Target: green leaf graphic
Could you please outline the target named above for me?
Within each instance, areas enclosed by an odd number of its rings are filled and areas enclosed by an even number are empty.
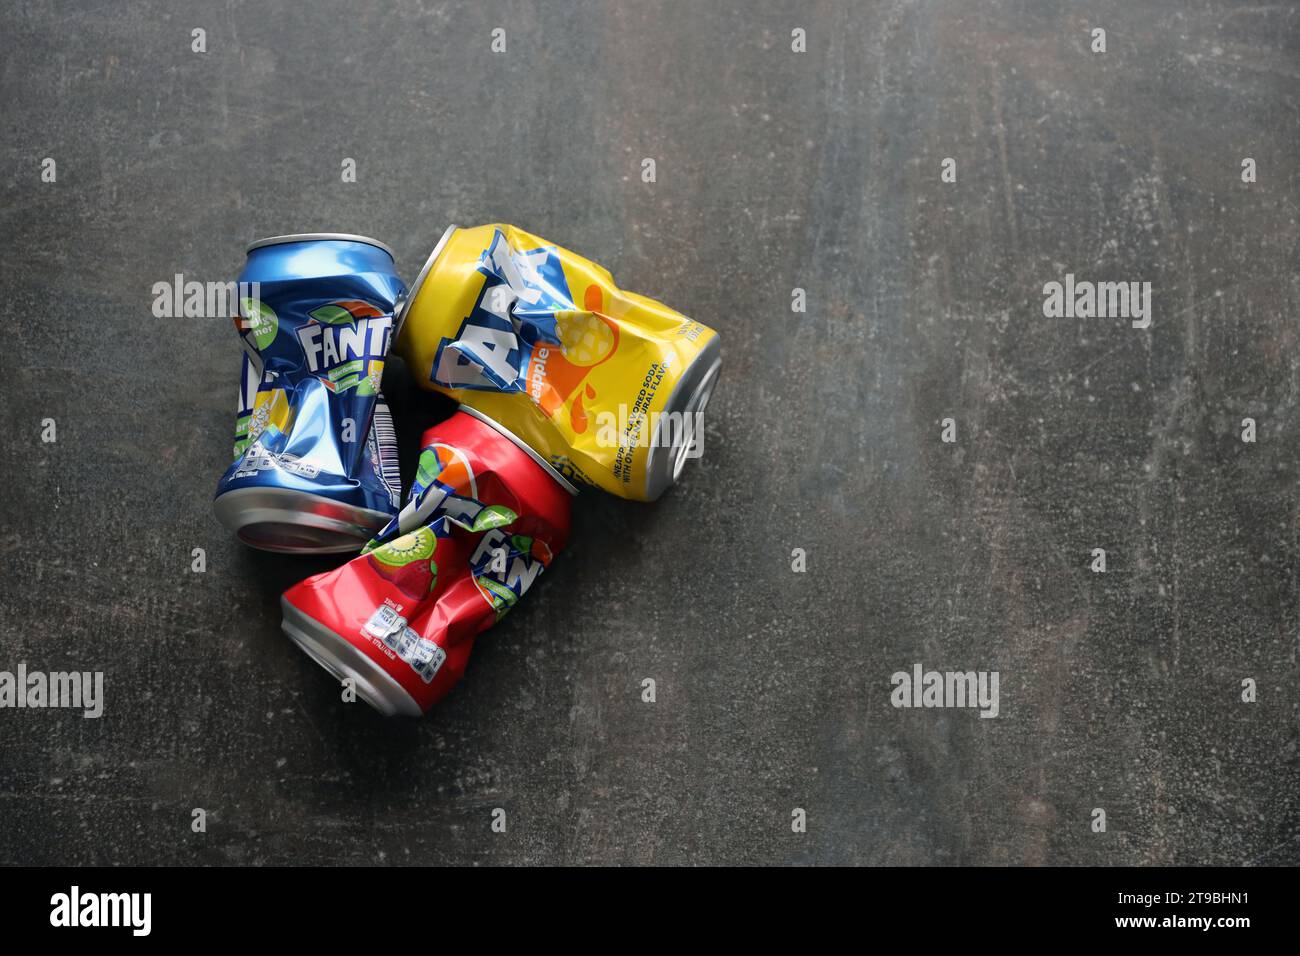
[[[471,531],[479,532],[508,525],[517,519],[517,514],[504,506],[496,505],[487,505],[475,519]]]
[[[441,472],[441,467],[438,461],[437,454],[433,450],[429,449],[422,452],[418,463],[415,484],[421,488],[428,488],[435,476]]]
[[[355,317],[345,309],[335,305],[327,304],[308,313],[311,317],[322,323],[334,325],[345,324],[355,324]]]

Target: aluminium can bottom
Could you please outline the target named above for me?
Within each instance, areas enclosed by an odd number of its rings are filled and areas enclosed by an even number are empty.
[[[670,394],[659,419],[659,426],[646,459],[646,500],[654,501],[679,480],[685,465],[701,436],[696,431],[702,424],[697,416],[702,417],[717,383],[721,364],[719,339],[714,338],[686,369]],[[672,426],[676,416],[690,417],[690,423],[685,428]]]
[[[292,488],[251,487],[227,491],[214,500],[213,507],[218,519],[245,544],[262,550],[292,554],[356,553],[390,521],[392,515]]]
[[[286,596],[281,598],[282,618],[281,627],[285,634],[313,660],[341,682],[352,679],[358,696],[385,716],[402,716],[419,717],[423,712],[413,697],[373,659],[355,645],[298,608]]]

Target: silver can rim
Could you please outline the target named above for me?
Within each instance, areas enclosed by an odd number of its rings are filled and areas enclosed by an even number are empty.
[[[721,343],[715,331],[714,337],[686,367],[664,405],[658,427],[653,434],[645,465],[645,501],[654,501],[679,480],[684,469],[689,445],[675,445],[662,440],[669,413],[678,412],[684,414],[703,413],[717,385],[721,366]]]
[[[362,243],[378,248],[386,253],[395,261],[395,254],[391,247],[373,238],[355,234],[333,233],[303,233],[272,236],[256,240],[247,246],[246,254],[263,247],[280,244],[311,241],[349,241]]]
[[[320,495],[289,488],[247,487],[229,489],[215,497],[213,507],[217,519],[245,545],[263,551],[287,554],[318,554],[357,553],[391,518],[390,514],[345,503]],[[320,539],[313,545],[277,541],[272,537],[249,539],[248,529],[261,526],[278,529],[294,529],[317,534]]]
[[[551,477],[559,485],[572,496],[578,496],[579,490],[561,474],[534,449],[508,429],[494,419],[475,408],[467,405],[460,405],[459,410],[482,422],[497,431],[521,449]]]
[[[350,642],[291,603],[286,596],[281,596],[281,630],[315,662],[341,682],[352,678],[358,696],[386,717],[398,716],[419,717],[423,712],[418,703],[400,684],[371,658]]]

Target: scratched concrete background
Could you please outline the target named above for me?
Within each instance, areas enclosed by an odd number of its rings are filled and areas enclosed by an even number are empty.
[[[0,710],[0,863],[1280,864],[1300,862],[1297,730],[1298,525],[1300,12],[1294,4],[1007,0],[949,2],[440,4],[32,3],[0,10],[0,211],[4,493],[0,500],[0,668],[103,670],[108,701],[99,721],[63,711]],[[571,548],[518,610],[479,644],[465,682],[426,720],[396,721],[339,701],[338,686],[279,633],[280,590],[329,563],[271,557],[239,547],[211,516],[210,495],[229,454],[238,350],[226,321],[153,318],[151,286],[178,273],[199,281],[233,279],[252,237],[295,231],[358,231],[392,243],[409,282],[446,223],[515,222],[603,262],[625,287],[658,297],[722,332],[725,372],[707,421],[706,456],[655,506],[583,494]],[[927,668],[1000,672],[1001,714],[892,708],[889,676],[920,661]],[[1153,323],[1042,317],[1043,285],[1070,272],[1081,279],[1152,282]],[[418,393],[394,362],[386,384],[407,443],[448,408]],[[1088,571],[1094,547],[1107,549],[1108,573]],[[190,573],[192,548],[207,549],[208,572]],[[207,29],[207,54],[190,52],[193,28]],[[190,832],[194,807],[208,811],[207,834]],[[57,183],[40,182],[42,158],[57,160]],[[1091,52],[1091,28],[1107,30],[1107,53]],[[640,181],[642,158],[656,158],[658,182]],[[641,702],[642,678],[657,680],[658,703]],[[357,160],[357,183],[340,182],[343,157]],[[494,807],[507,810],[507,833],[489,831]],[[943,418],[956,419],[957,443],[939,441]],[[57,420],[57,443],[40,442],[43,418]],[[507,52],[490,52],[492,28],[506,29]],[[807,833],[791,832],[792,809],[808,811]],[[1258,421],[1256,443],[1239,440],[1244,417]],[[1258,182],[1241,182],[1242,158],[1257,161]],[[956,159],[957,182],[939,181],[943,158]],[[794,287],[807,290],[807,313],[791,313]],[[808,572],[791,572],[792,549],[806,549]],[[807,53],[791,52],[793,28],[807,30]],[[1241,702],[1244,678],[1258,682],[1258,702]]]

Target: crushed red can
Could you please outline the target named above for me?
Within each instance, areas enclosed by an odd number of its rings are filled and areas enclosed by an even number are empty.
[[[386,715],[419,716],[449,692],[463,674],[477,635],[508,613],[566,544],[575,487],[507,429],[475,410],[463,408],[425,433],[415,481],[405,507],[357,558],[332,571],[310,577],[282,595],[283,630],[300,647],[341,681],[352,679],[357,695]]]

